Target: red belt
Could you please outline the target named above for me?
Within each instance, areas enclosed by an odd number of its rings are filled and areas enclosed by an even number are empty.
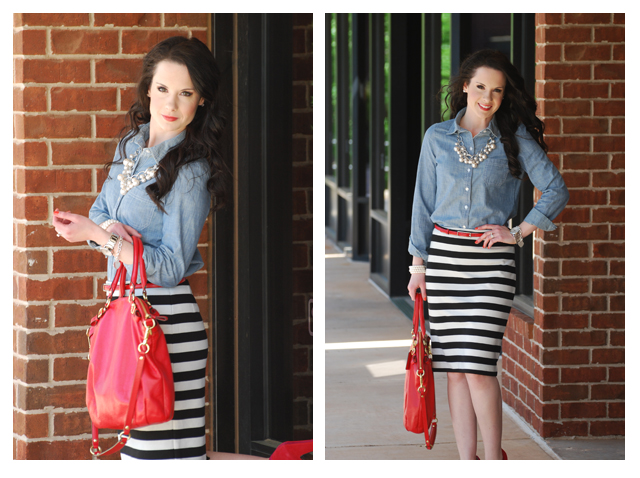
[[[163,286],[156,285],[149,282],[147,282],[146,287],[147,289],[152,288],[160,288]],[[111,286],[110,282],[109,284],[105,283],[103,286],[103,290],[104,292],[108,292],[109,291],[111,287]],[[129,290],[130,288],[130,282],[127,282],[125,286],[125,290]],[[135,287],[137,289],[141,289],[143,285],[139,284],[136,284]],[[184,278],[177,284],[179,284],[183,283],[186,279]]]
[[[483,235],[483,233],[469,233],[457,231],[449,230],[441,227],[436,224],[435,227],[438,230],[444,233],[457,236],[468,237],[479,237]]]

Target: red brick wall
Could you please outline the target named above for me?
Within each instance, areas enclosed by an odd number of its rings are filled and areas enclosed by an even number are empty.
[[[546,124],[550,157],[562,173],[571,195],[568,206],[556,221],[558,229],[552,232],[536,232],[534,247],[534,290],[535,321],[517,313],[511,315],[504,342],[503,369],[503,398],[543,437],[595,437],[624,435],[624,382],[625,370],[624,331],[624,122],[625,14],[536,14],[536,92],[540,115]]]
[[[14,248],[13,321],[14,378],[13,383],[14,459],[89,459],[90,423],[85,404],[86,357],[88,349],[85,329],[103,299],[101,286],[106,276],[106,259],[85,245],[67,243],[49,226],[54,208],[86,215],[104,180],[103,164],[111,159],[115,150],[114,138],[124,124],[123,118],[134,97],[133,92],[143,54],[158,41],[173,35],[195,36],[207,43],[209,14],[14,14],[14,206],[13,239]],[[190,280],[205,320],[209,316],[208,273],[204,270],[193,275]],[[208,224],[200,240],[199,248],[207,264],[209,257]]]
[[[294,415],[294,440],[312,439],[313,388],[312,363],[312,337],[308,331],[307,313],[309,300],[313,298],[312,241],[312,181],[313,177],[312,164],[312,152],[313,144],[312,127],[313,113],[312,106],[313,84],[313,14],[294,14],[293,19],[293,207],[293,305],[294,315],[293,319]]]

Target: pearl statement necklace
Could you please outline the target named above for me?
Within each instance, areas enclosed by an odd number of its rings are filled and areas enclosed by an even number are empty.
[[[133,176],[132,174],[133,167],[135,163],[133,159],[139,152],[136,152],[123,161],[124,168],[123,173],[119,174],[117,177],[121,184],[121,189],[120,191],[121,195],[125,195],[133,188],[143,183],[152,179],[156,176],[156,173],[159,168],[157,164],[148,168],[145,170]]]
[[[480,153],[476,153],[473,157],[467,150],[458,131],[457,134],[457,141],[453,149],[459,156],[459,161],[466,164],[470,164],[473,168],[477,168],[480,163],[485,160],[488,156],[496,147],[495,141],[496,137],[489,131],[490,138],[487,144]]]

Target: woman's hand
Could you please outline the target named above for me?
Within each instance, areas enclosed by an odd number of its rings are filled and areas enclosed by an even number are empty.
[[[115,223],[106,228],[108,229],[105,230],[113,234],[116,234],[121,237],[126,241],[133,244],[133,240],[131,236],[135,236],[141,239],[142,235],[135,230],[135,229],[130,226],[119,223]]]
[[[477,244],[480,242],[484,241],[483,248],[491,248],[496,243],[516,244],[516,241],[508,228],[504,226],[488,224],[475,228],[477,231],[478,229],[487,230],[481,237],[477,238],[475,242]]]
[[[415,298],[418,287],[422,293],[422,297],[425,302],[427,299],[426,288],[425,273],[414,273],[416,274],[411,274],[411,278],[407,287],[410,296],[413,302]]]
[[[62,212],[56,209],[53,218],[53,225],[58,235],[70,242],[81,242],[89,240],[93,240],[100,244],[106,243],[110,234],[103,230],[90,219],[84,216],[67,212]]]

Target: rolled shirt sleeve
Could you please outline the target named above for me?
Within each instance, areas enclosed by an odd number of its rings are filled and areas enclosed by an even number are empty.
[[[552,222],[562,211],[569,201],[569,192],[562,177],[557,169],[544,152],[522,125],[517,132],[520,148],[519,160],[535,187],[542,193],[540,198],[525,218],[524,221],[546,231],[556,230],[557,226]]]

